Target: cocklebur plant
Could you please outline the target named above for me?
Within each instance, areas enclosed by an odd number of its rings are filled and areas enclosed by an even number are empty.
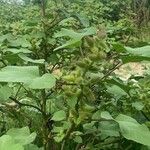
[[[1,62],[0,80],[1,84],[0,90],[1,108],[3,123],[4,127],[3,132],[7,135],[2,135],[0,140],[6,144],[0,144],[1,149],[8,149],[7,144],[13,148],[18,150],[27,149],[39,149],[38,146],[45,150],[52,149],[70,150],[68,149],[112,149],[121,147],[125,149],[138,147],[142,148],[142,145],[149,146],[150,133],[148,128],[144,123],[148,124],[149,120],[145,111],[146,107],[141,104],[143,99],[144,94],[140,97],[137,96],[141,89],[143,82],[136,88],[131,80],[125,81],[122,80],[113,72],[123,64],[134,61],[149,60],[149,46],[145,46],[140,48],[132,48],[123,46],[120,44],[107,42],[107,35],[104,36],[105,31],[99,31],[96,26],[83,27],[83,22],[79,16],[78,20],[82,26],[77,28],[71,24],[67,28],[64,19],[68,19],[66,13],[61,13],[56,10],[56,13],[49,14],[54,10],[54,4],[47,5],[47,9],[44,1],[42,1],[41,9],[41,14],[37,11],[39,7],[33,8],[36,15],[36,20],[32,15],[32,9],[28,12],[31,18],[25,19],[20,23],[22,27],[11,31],[14,33],[0,36]],[[31,131],[38,133],[35,140],[35,133],[30,134],[29,129],[26,127],[19,129],[10,129],[10,131],[6,132],[9,128],[16,127],[30,126]],[[7,127],[11,122],[12,126]],[[142,112],[142,115],[137,114]]]

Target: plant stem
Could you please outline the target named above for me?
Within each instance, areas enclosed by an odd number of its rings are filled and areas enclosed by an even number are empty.
[[[34,108],[43,114],[45,113],[38,107],[31,104],[27,104],[19,102],[18,100],[12,97],[9,97],[10,99],[16,103],[21,106],[25,106],[29,107]]]

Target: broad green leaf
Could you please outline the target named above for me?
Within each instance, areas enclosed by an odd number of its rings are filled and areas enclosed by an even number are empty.
[[[98,131],[99,130],[100,131],[102,136],[106,137],[109,136],[113,136],[117,137],[120,136],[119,131],[119,127],[117,123],[115,122],[105,121],[101,121],[99,125]]]
[[[81,44],[80,40],[72,39],[68,41],[64,44],[63,45],[58,47],[54,49],[54,51],[65,48],[72,48],[76,46],[79,46]]]
[[[84,28],[86,29],[82,30],[82,32],[75,32],[74,30],[68,29],[64,29],[66,28],[61,29],[61,31],[55,34],[55,36],[56,38],[61,37],[66,37],[64,36],[69,37],[73,39],[77,39],[80,40],[85,36],[92,35],[96,33],[96,28],[92,27],[88,28]]]
[[[27,41],[26,38],[22,37],[18,37],[18,38],[14,40],[10,40],[9,43],[10,41],[9,45],[15,47],[21,47],[19,46],[24,47],[30,47],[31,46],[30,42]]]
[[[18,54],[19,57],[25,61],[28,62],[40,64],[42,64],[46,61],[44,59],[34,60],[21,53],[22,54]]]
[[[43,150],[43,148],[40,148],[33,144],[30,144],[25,146],[25,150]]]
[[[25,83],[29,82],[33,79],[37,77],[39,77],[39,70],[37,66],[8,66],[6,67],[2,69],[1,68],[0,75],[0,82],[21,82]]]
[[[71,22],[76,21],[75,18],[71,17],[67,18],[66,18],[62,20],[62,21],[58,24],[62,26],[66,25]]]
[[[113,43],[112,45],[114,50],[117,52],[126,52],[127,51],[125,47],[123,45],[119,43]]]
[[[103,118],[104,119],[108,120],[112,120],[113,119],[109,112],[105,111],[103,111],[99,110],[95,112],[92,117],[93,120],[99,120]]]
[[[65,119],[66,118],[66,114],[65,111],[61,110],[56,112],[55,112],[52,118],[50,119],[56,121],[61,121]]]
[[[117,85],[114,85],[107,87],[107,92],[113,94],[116,99],[118,99],[125,95],[127,95],[127,93],[122,89],[118,86]]]
[[[82,143],[83,142],[81,136],[75,136],[75,138],[73,140],[77,143]]]
[[[55,77],[51,74],[47,74],[49,73],[45,74],[41,77],[40,77],[33,79],[29,85],[29,88],[34,89],[47,89],[45,88],[49,89],[55,86],[56,82],[56,81]]]
[[[125,47],[128,52],[134,55],[136,55],[146,57],[150,57],[150,46],[143,46],[145,47],[133,48],[129,47]]]
[[[13,92],[11,88],[7,86],[2,86],[0,89],[0,102],[4,102],[2,101],[6,102],[12,94],[12,92]]]
[[[31,143],[35,140],[36,136],[36,132],[35,134],[34,132],[30,134],[30,131],[28,127],[25,127],[21,128],[13,128],[9,130],[8,129],[7,135],[11,136],[14,140],[15,142],[21,144],[22,145],[26,145]]]
[[[126,56],[122,56],[120,57],[123,63],[126,64],[124,63],[135,62],[139,62],[146,61],[150,61],[150,57],[147,57],[135,55],[128,55]]]
[[[84,129],[86,133],[92,133],[97,131],[97,129],[95,125],[95,121],[90,121],[92,122],[83,124],[83,129]]]
[[[61,37],[65,37],[65,36],[69,37],[73,39],[81,39],[82,35],[81,37],[81,34],[74,31],[70,29],[71,30],[63,28],[62,27],[61,31],[57,32],[55,35],[56,38]]]
[[[121,80],[117,78],[113,77],[114,78],[104,80],[109,84],[114,85],[115,85],[122,89],[124,92],[128,94],[131,89],[126,83]]]
[[[86,28],[82,31],[84,32],[76,32],[72,30],[66,29],[62,28],[64,29],[61,29],[61,31],[55,34],[56,39],[57,38],[59,37],[63,37],[67,36],[65,37],[70,37],[70,40],[66,43],[61,46],[60,46],[53,50],[59,50],[59,49],[71,47],[75,46],[79,46],[82,38],[85,36],[92,35],[96,33],[96,29],[93,27],[89,27],[91,28]]]
[[[77,97],[70,97],[67,101],[68,106],[72,109],[75,109],[75,107],[77,103]]]
[[[126,139],[134,141],[140,143],[144,145],[150,146],[150,132],[148,128],[144,125],[140,124],[134,119],[128,116],[120,114],[115,120],[117,121],[120,127],[121,132],[122,134]]]
[[[103,118],[109,120],[113,120],[113,118],[112,117],[108,111],[104,111],[102,112],[101,113],[101,118]]]
[[[10,136],[9,135],[5,135],[1,137],[0,138],[0,150],[24,150],[23,146],[19,143],[15,143],[14,139]]]
[[[61,133],[57,134],[54,138],[55,141],[59,143],[60,142],[62,141],[65,136],[65,134],[64,133]]]
[[[141,102],[134,102],[133,104],[132,102],[132,107],[133,107],[140,111],[141,110],[144,108],[144,104]]]
[[[11,39],[12,37],[12,35],[10,34],[4,34],[6,35],[1,35],[0,38],[0,43],[7,39]]]
[[[5,55],[2,55],[2,59],[7,61],[11,64],[18,64],[22,62],[22,61],[18,56],[18,54],[9,53]]]
[[[31,53],[33,52],[25,48],[19,48],[21,49],[13,48],[6,48],[8,49],[4,49],[3,52],[12,52],[13,54],[24,53]]]
[[[125,47],[127,51],[130,55],[126,56],[121,56],[121,58],[123,62],[123,63],[134,62],[149,61],[150,61],[150,46],[143,46],[145,47],[133,48],[129,47]]]
[[[95,112],[92,117],[93,120],[97,120],[101,119],[101,111],[99,110]]]
[[[84,14],[81,15],[77,13],[75,15],[77,16],[80,21],[81,24],[85,27],[89,27],[90,25],[90,23],[87,16],[83,15]]]

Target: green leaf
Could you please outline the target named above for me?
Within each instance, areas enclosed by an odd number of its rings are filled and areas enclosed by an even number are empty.
[[[13,92],[11,88],[7,86],[4,86],[0,88],[0,101],[3,101],[1,102],[5,101],[6,102],[12,94],[12,92]]]
[[[113,43],[112,45],[114,50],[117,52],[126,52],[127,51],[125,47],[123,45],[119,43]]]
[[[59,49],[71,47],[71,48],[75,46],[79,46],[82,38],[85,36],[92,35],[96,33],[96,29],[93,27],[89,27],[91,28],[86,28],[82,31],[84,32],[76,32],[72,30],[64,29],[65,28],[61,29],[61,31],[55,34],[55,36],[56,38],[61,37],[70,37],[71,39],[66,43],[61,46],[58,47],[53,50],[59,50]]]
[[[62,27],[61,31],[60,31],[55,34],[55,38],[64,37],[66,36],[71,38],[74,39],[81,39],[81,37],[80,33],[78,33],[70,29],[71,30],[63,28]]]
[[[34,133],[34,132],[30,134],[30,131],[28,127],[25,127],[21,128],[13,128],[9,130],[6,134],[12,137],[16,143],[18,143],[22,145],[26,145],[29,144],[34,141],[36,137],[36,133]]]
[[[4,34],[6,35],[1,35],[0,38],[0,42],[1,44],[4,40],[8,39],[7,40],[12,38],[12,35],[10,34]]]
[[[75,136],[75,138],[73,140],[77,143],[82,143],[83,142],[81,136]]]
[[[113,86],[108,86],[107,88],[107,92],[113,94],[116,99],[118,99],[125,95],[127,95],[127,93],[122,89],[118,86],[116,85],[111,85]]]
[[[81,24],[85,27],[89,27],[90,25],[90,21],[89,23],[88,17],[82,14],[83,15],[76,13],[75,15],[77,16],[80,21]]]
[[[37,77],[39,77],[39,70],[37,66],[23,66],[25,67],[17,66],[8,66],[6,67],[2,69],[1,68],[0,75],[0,82],[21,82],[25,83],[29,82],[33,79]]]
[[[140,143],[144,145],[150,146],[150,132],[148,128],[144,125],[139,124],[136,120],[128,116],[120,114],[115,120],[117,121],[120,127],[122,135],[126,138],[126,139],[135,141],[136,142]]]
[[[72,39],[68,41],[64,44],[54,49],[54,51],[65,48],[72,48],[76,46],[79,46],[81,44],[80,40]]]
[[[15,47],[21,47],[19,46],[24,47],[30,47],[31,46],[30,42],[27,41],[25,37],[18,37],[18,38],[14,40],[10,40],[9,43],[10,41],[9,45]]]
[[[150,59],[150,46],[143,46],[145,47],[133,48],[129,47],[125,47],[128,52],[134,55],[136,55],[144,57],[149,57]]]
[[[66,118],[66,114],[65,111],[61,110],[56,112],[55,112],[52,118],[50,119],[56,121],[61,121],[65,119]]]
[[[109,120],[113,120],[113,118],[112,117],[108,111],[104,111],[102,112],[101,113],[101,118],[103,118]]]
[[[120,136],[119,132],[119,128],[117,123],[115,122],[105,121],[101,121],[99,125],[99,128],[98,128],[100,131],[102,136],[106,137],[109,136],[113,136],[117,137]]]
[[[97,120],[101,119],[101,111],[99,110],[95,112],[92,117],[93,120]]]
[[[123,63],[134,62],[149,61],[150,61],[150,46],[143,46],[145,47],[133,48],[129,47],[125,47],[127,51],[130,55],[126,56],[121,56],[121,58],[123,62]]]
[[[44,64],[45,60],[44,59],[34,60],[21,53],[22,54],[18,54],[19,57],[25,61],[28,62],[40,64]]]
[[[25,146],[25,150],[43,150],[43,148],[40,148],[33,144],[30,144]]]
[[[131,55],[126,55],[128,56],[123,56],[119,57],[121,58],[123,63],[126,64],[124,63],[135,62],[139,62],[146,61],[150,61],[150,58],[148,57],[139,56],[133,55],[129,56]]]
[[[67,101],[68,106],[72,109],[75,109],[75,107],[77,103],[77,97],[70,97]]]
[[[92,27],[89,28],[85,28],[82,32],[74,32],[76,31],[69,29],[71,30],[63,28],[62,28],[60,32],[56,33],[55,36],[56,38],[61,37],[66,37],[64,36],[69,37],[73,39],[77,39],[80,40],[85,36],[96,34],[96,28]]]
[[[144,108],[144,104],[141,102],[134,102],[133,104],[132,102],[132,107],[133,107],[140,111],[141,110]]]
[[[5,136],[0,137],[0,150],[24,150],[23,146],[19,143],[16,144],[14,140],[11,136],[7,135],[3,135]]]
[[[32,80],[33,81],[29,84],[29,88],[34,89],[47,89],[45,88],[49,89],[55,86],[56,82],[56,81],[55,77],[51,74],[47,74],[49,73],[45,74],[41,77],[36,78]]]
[[[6,48],[8,49],[4,49],[3,52],[12,52],[13,54],[24,53],[31,53],[33,52],[25,48],[19,48],[21,49],[13,48]]]

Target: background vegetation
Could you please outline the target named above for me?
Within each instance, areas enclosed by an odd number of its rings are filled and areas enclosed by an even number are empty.
[[[150,53],[150,0],[85,0],[40,0],[8,1],[0,0],[0,101],[0,150],[107,150],[111,149],[124,150],[150,150],[150,73],[149,69]],[[139,68],[133,68],[127,78],[123,78],[119,73],[121,67],[134,62],[140,64],[144,62],[142,73],[135,75],[133,72]],[[126,66],[125,70],[130,70]]]

